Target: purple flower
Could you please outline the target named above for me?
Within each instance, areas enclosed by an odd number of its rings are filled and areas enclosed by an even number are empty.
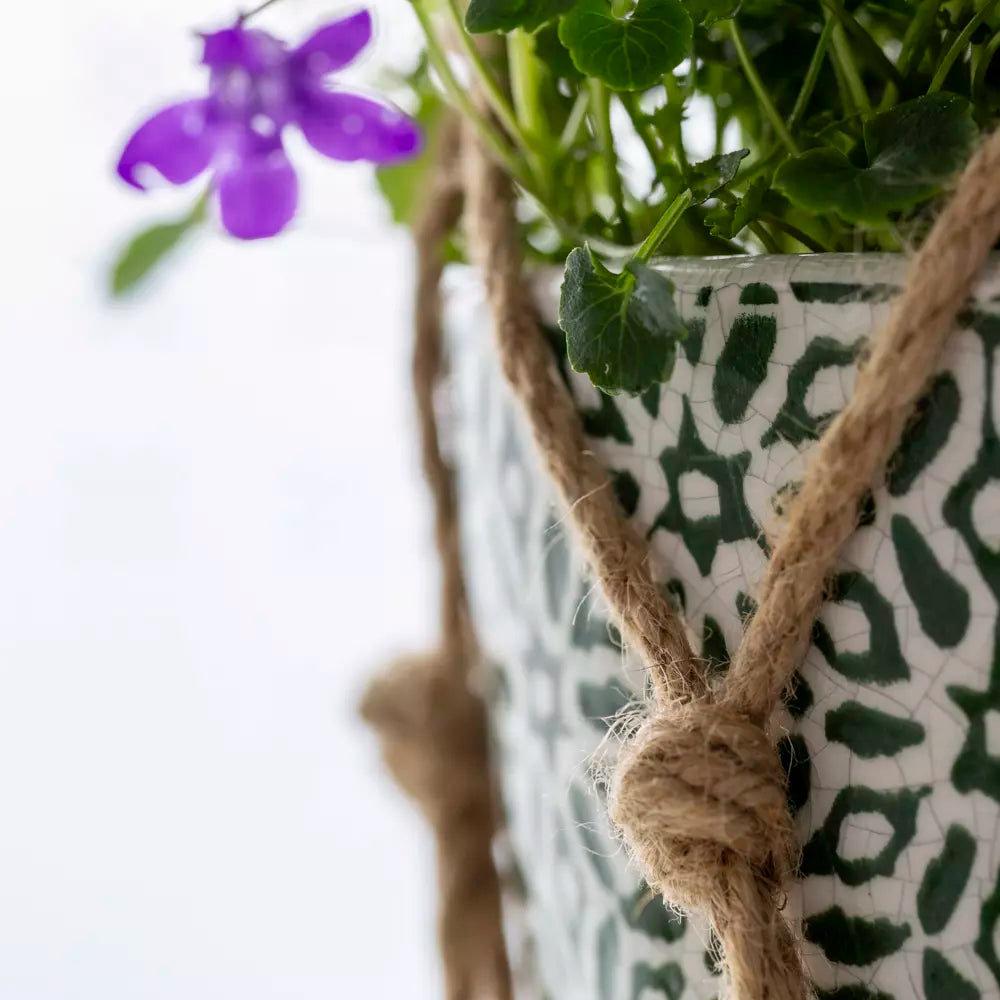
[[[204,48],[202,63],[210,69],[209,95],[168,106],[141,125],[126,144],[116,170],[131,186],[146,190],[136,171],[146,164],[156,169],[169,183],[184,184],[210,168],[219,198],[223,225],[232,235],[246,240],[278,234],[296,214],[299,183],[281,142],[284,127],[297,124],[310,145],[325,156],[344,161],[364,160],[385,164],[416,154],[421,139],[416,125],[396,109],[363,96],[329,87],[327,75],[348,65],[371,39],[372,27],[369,11],[363,11],[323,26],[294,50],[267,32],[246,28],[240,20],[233,27],[203,36]]]

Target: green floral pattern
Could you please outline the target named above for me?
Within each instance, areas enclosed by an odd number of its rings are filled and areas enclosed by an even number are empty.
[[[864,506],[778,730],[803,852],[799,878],[790,888],[787,912],[802,934],[809,968],[822,1000],[999,1000],[1000,983],[1000,392],[995,384],[1000,343],[1000,279],[979,288],[880,489]],[[524,892],[517,914],[532,944],[518,970],[521,995],[566,1000],[709,1000],[721,992],[716,957],[707,928],[652,899],[606,824],[602,774],[641,710],[642,670],[622,649],[537,463],[527,428],[499,375],[487,336],[489,317],[472,276],[457,276],[450,313],[455,371],[456,453],[461,475],[464,542],[477,627],[495,672],[490,705],[509,842]],[[561,364],[596,451],[611,472],[621,506],[648,535],[663,581],[684,612],[708,671],[726,670],[767,558],[767,535],[802,473],[809,448],[850,395],[858,349],[885,318],[904,269],[895,257],[831,257],[678,262],[668,268],[689,333],[670,382],[635,398],[603,396]],[[552,312],[552,283],[540,287],[543,311]]]

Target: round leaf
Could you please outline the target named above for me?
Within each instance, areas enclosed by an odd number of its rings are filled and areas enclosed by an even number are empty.
[[[506,32],[519,28],[532,31],[567,10],[574,0],[470,0],[465,17],[466,28],[471,33],[482,33],[496,31]]]
[[[624,18],[617,18],[604,0],[581,0],[563,17],[559,29],[559,37],[568,49],[577,68],[586,75],[598,78],[614,89],[623,91],[647,89],[655,85],[688,55],[693,30],[692,21],[680,0],[638,0],[633,11]]]
[[[684,338],[686,330],[674,304],[674,285],[668,278],[637,260],[631,260],[620,274],[614,274],[599,262],[588,247],[577,247],[568,256],[560,298],[559,323],[567,338],[567,355],[574,370],[587,373],[595,385],[609,393],[638,393],[668,378],[673,366],[678,341]]]
[[[709,27],[718,22],[733,17],[739,11],[743,0],[687,0],[686,6],[688,11],[696,23]]]
[[[868,121],[863,128],[869,165],[857,168],[839,149],[814,149],[786,161],[776,174],[775,185],[800,207],[813,212],[834,211],[849,222],[883,224],[889,212],[910,208],[940,192],[952,176],[964,167],[978,136],[969,101],[956,95],[936,92],[902,104]]]

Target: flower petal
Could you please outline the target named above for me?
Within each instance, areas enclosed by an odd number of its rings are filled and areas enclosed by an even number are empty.
[[[216,70],[223,70],[238,67],[253,75],[280,64],[286,56],[286,50],[283,42],[266,32],[256,29],[244,29],[240,23],[232,27],[209,33],[202,33],[203,49],[202,64]]]
[[[321,27],[295,50],[293,57],[303,70],[313,75],[321,75],[341,69],[353,61],[370,40],[372,35],[372,19],[369,11],[363,9],[352,15]]]
[[[129,184],[143,191],[146,187],[136,176],[136,171],[143,163],[153,167],[170,183],[181,184],[188,182],[206,169],[215,149],[215,136],[206,123],[206,100],[196,99],[169,106],[155,115],[138,128],[126,145],[117,166],[118,175]]]
[[[269,151],[252,153],[243,157],[235,156],[233,165],[219,170],[217,175],[222,221],[225,228],[235,237],[248,240],[274,236],[284,228],[294,216],[298,200],[298,184],[296,175],[282,147],[277,143]]]
[[[340,92],[311,93],[300,110],[299,124],[307,141],[322,154],[342,161],[366,160],[378,163],[388,163],[414,155],[420,150],[421,138],[417,125],[396,109],[356,94]]]

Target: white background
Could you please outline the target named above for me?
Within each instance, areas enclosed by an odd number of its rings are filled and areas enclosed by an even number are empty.
[[[112,252],[132,230],[182,211],[195,190],[138,195],[115,180],[112,167],[121,144],[143,115],[202,86],[192,29],[218,27],[234,13],[227,0],[22,0],[3,9],[0,318],[0,1000],[240,1000],[337,998],[423,1000],[437,994],[430,839],[410,808],[381,775],[372,741],[353,716],[363,677],[388,656],[430,641],[434,607],[425,502],[417,475],[406,375],[411,261],[407,235],[390,228],[366,167],[333,164],[292,143],[304,179],[300,216],[293,230],[274,242],[243,246],[208,230],[138,298],[112,305],[104,289]],[[406,0],[378,2],[379,38],[358,72],[370,81],[384,64],[406,65],[416,36]],[[336,0],[282,0],[260,23],[293,39],[342,8]]]

